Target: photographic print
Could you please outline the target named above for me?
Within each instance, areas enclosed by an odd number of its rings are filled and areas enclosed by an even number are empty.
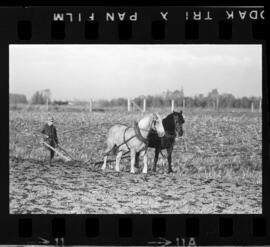
[[[165,45],[9,45],[9,214],[262,214],[262,45]]]

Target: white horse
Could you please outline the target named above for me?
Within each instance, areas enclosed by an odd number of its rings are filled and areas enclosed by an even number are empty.
[[[137,161],[141,152],[143,156],[144,165],[143,169],[143,173],[147,173],[147,146],[148,142],[147,137],[150,131],[151,130],[155,130],[158,134],[159,137],[164,137],[165,133],[163,126],[161,117],[158,114],[152,113],[142,118],[138,123],[131,127],[125,126],[127,125],[118,124],[111,127],[108,133],[107,140],[107,147],[102,168],[103,170],[106,169],[107,158],[109,153],[112,152],[116,154],[116,163],[115,170],[120,172],[120,161],[122,156],[124,152],[130,151],[131,163],[131,168],[130,172],[135,174],[134,166]]]

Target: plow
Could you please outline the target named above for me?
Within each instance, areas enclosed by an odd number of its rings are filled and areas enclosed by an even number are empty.
[[[57,147],[52,146],[48,143],[43,140],[39,142],[40,144],[45,146],[55,152],[64,162],[68,162],[72,161],[77,162],[83,164],[91,165],[93,167],[97,167],[103,164],[103,160],[95,161],[91,159],[86,160],[86,161],[79,159],[75,157],[65,148],[61,145],[57,145]],[[103,154],[105,155],[110,155],[115,153],[116,149],[118,149],[120,146],[124,145],[129,141],[135,137],[136,136],[132,136],[132,137],[128,139],[122,143],[118,146],[113,148],[113,149],[106,153]],[[82,130],[87,129],[88,126],[84,127],[82,127],[64,131],[59,135],[70,133]],[[34,130],[31,134],[31,135],[40,137],[42,135],[40,131]],[[126,159],[130,157],[129,156],[130,151],[128,151],[123,154],[122,159]],[[109,159],[108,158],[107,163],[112,163],[116,161],[116,159]],[[16,130],[12,130],[13,132],[17,132]]]
[[[98,161],[94,161],[91,159],[89,159],[85,161],[75,158],[74,156],[70,154],[70,152],[65,149],[62,145],[57,145],[57,147],[54,147],[49,144],[45,141],[41,141],[40,144],[44,145],[48,148],[52,150],[61,158],[66,162],[68,162],[72,161],[84,164],[90,165],[94,167],[101,166],[99,165],[103,164],[103,160]],[[69,130],[64,131],[60,133],[61,135],[63,134],[75,132],[87,129],[88,127],[89,126],[85,126],[83,127],[77,128]],[[122,159],[126,159],[130,156],[128,155],[129,151],[123,154]],[[106,163],[112,163],[116,161],[116,159],[110,159],[106,161],[108,162]],[[34,131],[34,133],[32,134],[40,136],[42,134],[38,131]],[[109,155],[112,153],[114,153],[114,150],[111,150],[106,154]],[[120,146],[125,144],[127,142],[125,142],[120,145]],[[129,141],[129,140],[130,139],[126,140]]]
[[[56,148],[52,146],[48,143],[46,141],[42,140],[39,144],[43,145],[52,150],[65,162],[71,162],[71,161],[86,165],[90,165],[91,167],[96,168],[102,165],[104,161],[104,160],[95,161],[91,159],[91,158],[85,161],[77,158],[72,155],[68,150],[61,145],[58,144]],[[113,154],[115,154],[116,150],[123,145],[124,145],[132,139],[137,136],[137,134],[129,138],[117,146],[113,147],[109,152],[103,154],[109,156]],[[87,127],[82,127],[78,128],[64,131],[59,134],[63,134],[70,133],[82,130],[87,129]],[[126,159],[130,157],[129,155],[130,151],[126,151],[122,156],[121,159]],[[116,161],[115,157],[111,159],[107,159],[107,163],[112,164],[110,163],[116,162]],[[35,135],[39,136],[42,134],[38,131],[33,131],[32,134]],[[161,152],[160,152],[164,160],[165,159],[166,159],[165,155]]]
[[[102,169],[105,169],[107,163],[112,164],[110,163],[116,162],[116,158],[107,157],[109,156],[116,155],[117,151],[122,151],[121,155],[121,159],[126,159],[130,157],[131,149],[129,145],[134,142],[129,142],[134,138],[139,141],[140,149],[133,149],[138,155],[144,150],[146,154],[146,150],[149,148],[157,148],[153,144],[148,137],[141,134],[141,130],[148,131],[148,136],[151,130],[156,130],[157,123],[158,119],[160,124],[162,127],[163,135],[164,137],[164,131],[161,119],[157,114],[152,113],[144,117],[144,119],[139,121],[145,121],[144,123],[148,128],[140,127],[136,120],[132,126],[123,125],[127,128],[118,129],[123,137],[122,143],[117,142],[113,147],[110,143],[109,149],[102,153],[103,160],[94,160],[93,156],[87,160],[81,157],[78,160],[76,153],[68,151],[61,145],[59,145],[57,140],[51,139],[55,142],[48,141],[49,136],[44,133],[44,128],[41,132],[37,130],[33,130],[32,134],[38,137],[45,134],[46,138],[41,141],[40,144],[51,150],[65,162],[69,162],[72,161],[95,168],[103,164]],[[80,127],[60,132],[60,135],[62,135],[79,131],[84,131],[90,128],[88,126],[80,126]],[[169,114],[166,118],[170,117],[169,121],[173,122],[176,126],[175,114],[181,115],[182,118],[181,113],[173,113]],[[176,135],[167,133],[167,138],[173,137],[173,141]],[[131,131],[127,138],[125,138],[126,132],[131,129]],[[165,158],[165,156],[160,149],[159,153],[161,153],[162,157]],[[88,158],[85,152],[82,157]],[[84,152],[82,147],[78,153]],[[134,143],[138,146],[138,141]],[[179,128],[178,132],[183,129]],[[54,143],[58,144],[55,147]],[[159,145],[158,148],[162,148]],[[119,163],[116,164],[119,166]],[[172,144],[175,142],[171,142]],[[140,144],[143,143],[144,145]],[[184,122],[184,120],[181,121]],[[148,125],[145,124],[148,123]]]
[[[79,160],[73,157],[66,149],[59,145],[57,145],[57,148],[51,146],[51,145],[44,141],[40,143],[43,144],[47,147],[52,150],[57,154],[66,162],[72,161],[79,162],[83,164],[89,164],[93,166],[94,167],[100,166],[104,162],[103,160],[97,161],[93,161],[90,159],[86,161]],[[108,156],[112,154],[115,154],[116,152],[121,146],[126,145],[131,140],[136,137],[146,143],[146,147],[141,150],[139,151],[143,151],[146,148],[147,150],[148,143],[147,139],[142,139],[140,132],[138,129],[138,123],[136,122],[134,123],[135,127],[135,135],[134,135],[129,138],[125,140],[117,146],[116,145],[110,150],[106,153],[104,155]],[[80,127],[80,128],[69,130],[62,132],[62,134],[69,133],[87,128],[88,127]],[[122,155],[121,159],[127,159],[129,156],[130,150],[128,150]],[[112,163],[116,161],[116,159],[110,159],[105,161],[107,162],[105,163]]]
[[[98,161],[94,162],[90,160],[84,161],[77,159],[70,154],[70,152],[69,152],[61,146],[59,145],[58,144],[57,148],[53,147],[46,142],[45,141],[41,141],[41,144],[43,144],[47,147],[52,150],[60,157],[66,162],[75,161],[75,162],[79,162],[84,164],[88,164],[94,166],[94,167],[99,166],[102,164],[103,164],[103,159],[102,161]],[[128,151],[123,154],[122,159],[126,159],[129,157],[128,153],[130,152]],[[116,159],[111,159],[107,160],[107,163],[112,163],[116,161]],[[111,151],[108,153],[111,153],[112,149]]]

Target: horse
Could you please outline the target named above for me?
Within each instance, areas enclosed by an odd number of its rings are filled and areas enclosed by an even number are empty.
[[[126,125],[122,124],[117,124],[111,127],[108,133],[107,138],[107,148],[105,152],[104,161],[102,168],[102,170],[106,169],[107,158],[110,153],[116,154],[116,162],[115,169],[118,173],[120,170],[120,161],[122,156],[124,152],[126,153],[130,152],[131,162],[131,168],[130,172],[135,173],[134,165],[138,160],[140,153],[142,153],[144,165],[143,169],[143,173],[147,173],[147,146],[148,142],[147,137],[151,129],[157,133],[157,136],[161,137],[165,135],[161,117],[157,114],[153,113],[147,115],[138,122],[134,122],[134,126],[130,127]]]
[[[182,111],[178,112],[174,111],[165,118],[162,121],[165,130],[165,134],[163,137],[159,137],[157,133],[153,131],[149,133],[148,138],[148,146],[149,148],[153,148],[155,149],[155,153],[154,162],[152,170],[154,173],[156,170],[156,166],[158,159],[159,154],[162,150],[166,149],[167,151],[168,169],[168,173],[173,172],[172,166],[171,165],[172,157],[172,153],[175,142],[176,137],[181,136],[182,136],[184,132],[182,126],[185,122],[184,118],[183,117]]]

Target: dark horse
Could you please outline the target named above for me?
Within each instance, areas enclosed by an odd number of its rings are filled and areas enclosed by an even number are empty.
[[[166,149],[167,151],[168,167],[168,173],[173,172],[171,164],[172,157],[171,157],[176,137],[184,135],[183,134],[183,129],[182,125],[183,125],[185,121],[182,114],[182,111],[178,112],[174,112],[170,114],[165,118],[162,121],[165,132],[165,135],[162,137],[158,137],[157,133],[155,132],[150,132],[148,136],[148,147],[151,148],[155,148],[155,155],[154,162],[152,170],[155,172],[159,154],[162,150]]]

